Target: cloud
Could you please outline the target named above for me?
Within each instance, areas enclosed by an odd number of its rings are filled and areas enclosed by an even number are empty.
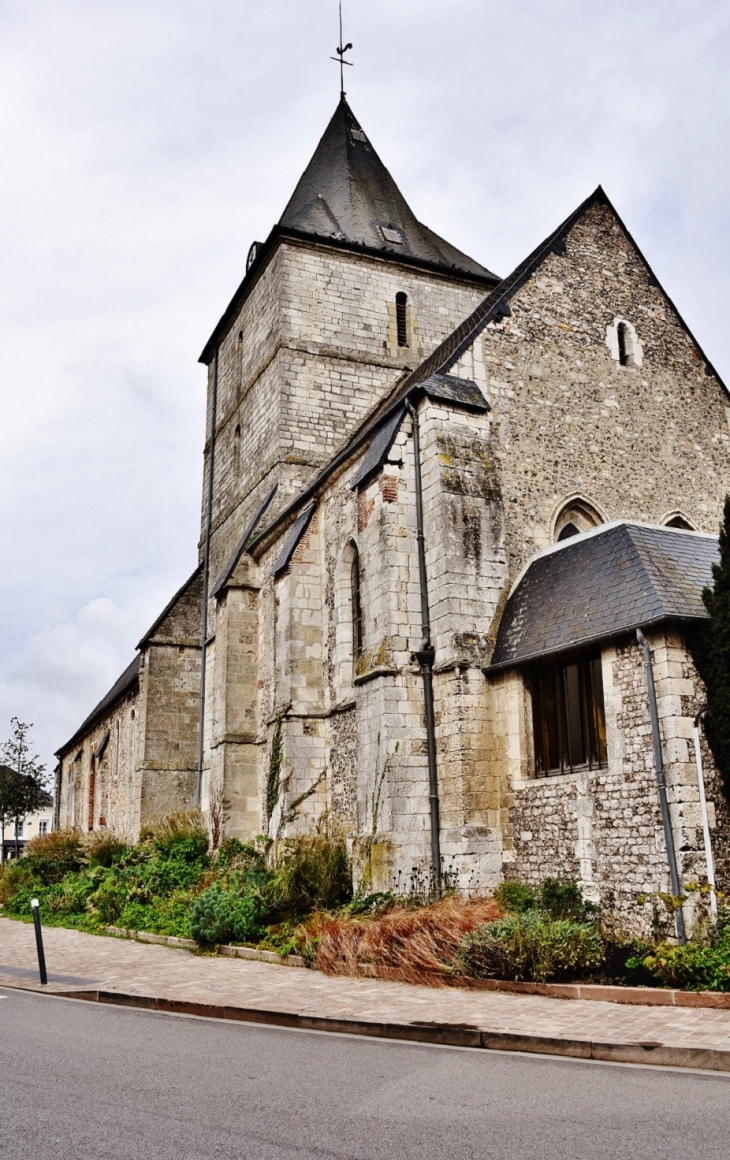
[[[29,635],[19,658],[0,685],[0,734],[4,728],[8,734],[11,715],[34,722],[33,740],[43,759],[52,768],[54,751],[75,730],[103,693],[121,673],[134,655],[129,646],[137,610],[123,609],[109,599],[98,598],[83,606],[73,618]]]

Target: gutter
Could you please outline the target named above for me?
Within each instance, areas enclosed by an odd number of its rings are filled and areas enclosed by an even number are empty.
[[[211,410],[211,430],[209,448],[209,470],[203,567],[203,584],[201,640],[201,658],[197,769],[195,796],[195,805],[199,807],[201,798],[204,748],[205,701],[206,683],[208,620],[208,602],[213,495],[216,431],[219,352],[216,348],[214,359]]]
[[[679,877],[674,839],[668,806],[656,695],[651,655],[648,643],[641,629],[637,627],[636,634],[637,640],[642,649],[651,722],[655,770],[669,867],[672,894],[674,898],[680,898],[682,889]],[[678,941],[681,946],[686,943],[685,925],[681,905],[675,911],[675,921]]]
[[[423,638],[420,649],[412,655],[419,664],[423,682],[426,725],[428,765],[432,869],[435,893],[440,893],[442,879],[440,845],[440,810],[437,769],[433,683],[433,668],[435,652],[431,639],[427,573],[426,567],[419,424],[417,414],[409,398],[405,399],[405,407],[412,419],[415,469],[417,528],[417,540],[422,627]]]
[[[717,922],[718,914],[714,861],[710,831],[706,797],[700,738],[700,724],[703,717],[709,711],[706,705],[695,716],[693,724],[693,733],[698,781],[698,786],[705,852],[706,868],[710,899],[710,908],[713,922]]]
[[[583,649],[592,645],[612,641],[637,630],[640,626],[633,622],[623,626],[563,643],[548,650],[532,652],[494,663],[482,667],[482,672],[487,676],[513,668],[524,666],[550,657],[562,655],[573,650]],[[710,617],[685,617],[664,613],[659,616],[640,622],[643,628],[652,628],[665,623],[693,624]]]

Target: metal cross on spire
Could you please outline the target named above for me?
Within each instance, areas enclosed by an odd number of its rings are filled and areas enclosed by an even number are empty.
[[[353,47],[352,42],[343,46],[342,17],[342,0],[339,0],[339,45],[335,50],[338,55],[330,59],[339,63],[340,67],[340,94],[341,98],[345,98],[344,81],[344,66],[353,67],[352,62],[344,59],[344,54]]]

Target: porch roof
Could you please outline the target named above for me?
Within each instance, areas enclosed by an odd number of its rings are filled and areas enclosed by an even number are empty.
[[[528,565],[510,593],[498,630],[490,671],[520,664],[665,621],[696,621],[708,616],[702,600],[702,589],[712,582],[712,565],[719,560],[718,540],[713,536],[666,527],[619,521],[576,536],[546,549]]]

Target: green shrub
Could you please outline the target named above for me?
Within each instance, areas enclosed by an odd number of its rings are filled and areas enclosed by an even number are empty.
[[[565,919],[551,920],[539,911],[533,910],[487,924],[470,933],[461,944],[455,958],[456,972],[477,978],[491,977],[524,981],[546,982],[583,978],[599,971],[604,961],[603,941],[597,928],[589,923],[578,923]]]
[[[282,912],[302,913],[319,908],[329,908],[349,901],[352,897],[352,876],[345,841],[339,838],[332,838],[322,833],[313,833],[286,840],[280,844],[277,865],[271,886],[271,898],[276,909]]]
[[[222,889],[219,883],[215,883],[196,899],[191,908],[189,923],[192,937],[204,945],[218,945],[252,940],[256,932],[258,906],[253,891],[242,895],[236,892]]]
[[[507,913],[521,913],[536,908],[536,898],[533,890],[525,884],[516,880],[509,880],[502,883],[495,892],[494,897],[499,906]]]
[[[111,831],[99,830],[88,834],[83,840],[83,850],[87,861],[90,866],[98,866],[109,868],[124,855],[128,852],[129,846]]]
[[[683,946],[673,945],[666,943],[660,944],[643,959],[643,966],[661,985],[677,989],[723,991],[730,991],[730,953],[728,947],[703,945],[693,941]]]
[[[547,877],[540,886],[538,907],[546,912],[554,919],[566,919],[576,922],[583,922],[592,914],[596,914],[598,908],[584,899],[579,886],[574,880],[564,877]]]
[[[51,913],[76,915],[83,914],[87,909],[91,898],[99,884],[96,874],[79,874],[69,873],[61,882],[45,891],[40,898],[42,909],[45,904]]]
[[[79,831],[71,829],[65,829],[38,836],[30,841],[26,848],[23,860],[37,879],[46,884],[58,883],[68,872],[79,870],[84,861],[82,837]]]
[[[98,915],[100,922],[104,925],[112,925],[116,924],[127,900],[127,890],[120,880],[112,876],[106,876],[98,887],[89,897],[88,902],[94,913]]]
[[[140,842],[150,842],[158,852],[164,855],[176,846],[195,852],[195,858],[208,851],[209,839],[205,817],[199,809],[184,811],[179,811],[151,821],[141,829]]]
[[[241,868],[249,866],[260,868],[265,865],[263,855],[252,846],[245,844],[233,836],[222,842],[217,853],[217,863],[220,868],[235,866]]]
[[[18,892],[25,887],[30,888],[34,881],[33,871],[23,858],[5,864],[0,881],[0,904],[7,906],[11,904]]]
[[[730,991],[730,910],[725,906],[721,906],[716,924],[700,923],[693,936],[683,947],[665,941],[659,942],[642,955],[630,960],[630,966],[643,968],[663,986],[691,990]]]

